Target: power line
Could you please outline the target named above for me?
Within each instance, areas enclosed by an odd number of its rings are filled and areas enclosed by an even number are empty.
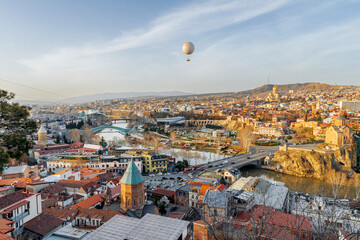
[[[51,92],[46,90],[44,90],[37,88],[33,87],[18,83],[7,80],[0,78],[0,82],[1,81],[9,83],[20,86],[31,89],[35,90],[49,94],[54,95],[61,97],[65,97],[56,93]]]

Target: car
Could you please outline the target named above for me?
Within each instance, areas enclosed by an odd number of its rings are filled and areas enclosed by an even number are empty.
[[[249,155],[248,157],[247,155],[247,159],[250,159]]]
[[[172,177],[168,178],[171,180],[175,180],[176,179]]]
[[[226,160],[222,163],[225,164],[229,163],[228,162],[228,160]]]
[[[235,164],[235,162],[231,162],[231,164]]]

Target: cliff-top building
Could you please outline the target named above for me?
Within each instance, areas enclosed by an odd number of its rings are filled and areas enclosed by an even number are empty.
[[[344,145],[345,144],[349,144],[353,143],[353,134],[354,134],[352,130],[349,126],[345,125],[345,120],[343,116],[339,115],[338,115],[334,122],[336,122],[327,129],[326,134],[326,139],[325,141],[327,144],[339,147]]]

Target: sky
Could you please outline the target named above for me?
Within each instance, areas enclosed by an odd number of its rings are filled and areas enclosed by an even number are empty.
[[[360,85],[360,30],[360,1],[348,0],[300,0],[296,1],[284,0],[195,0],[141,0],[126,1],[117,0],[0,0],[0,88],[14,92],[18,99],[56,99],[108,92],[182,91],[192,93],[233,92],[250,89],[267,84],[284,84],[308,82],[318,82],[342,85]],[[181,50],[183,42],[192,41],[195,46],[195,52],[190,56],[191,62],[186,62],[187,57]]]

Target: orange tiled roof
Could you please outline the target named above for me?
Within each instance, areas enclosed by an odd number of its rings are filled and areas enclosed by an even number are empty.
[[[8,239],[6,238],[1,238],[2,237],[1,235],[3,234],[7,236],[6,233],[7,233],[11,232],[14,228],[8,225],[11,225],[15,222],[7,220],[2,218],[0,218],[0,235],[0,239]],[[12,239],[11,237],[10,239]]]
[[[227,189],[227,187],[223,184],[221,184],[215,188],[215,190],[219,190],[221,192],[225,189]]]
[[[70,207],[72,210],[76,209],[80,207],[81,208],[88,209],[96,204],[100,202],[102,202],[105,200],[98,194],[92,196],[91,197],[84,200]]]
[[[6,234],[2,233],[0,233],[0,240],[13,240],[15,239],[11,237]]]
[[[214,187],[204,185],[202,186],[201,187],[201,188],[199,192],[199,196],[200,195],[204,196],[206,193],[208,189],[213,190],[216,188]]]
[[[24,182],[27,183],[25,182],[29,182],[31,181],[30,178],[13,178],[9,179],[6,179],[0,180],[0,186],[9,186],[14,184],[14,183],[16,184]]]
[[[187,182],[187,184],[191,185],[204,186],[202,185],[209,186],[211,185],[207,183],[198,182],[194,181],[191,181]]]

